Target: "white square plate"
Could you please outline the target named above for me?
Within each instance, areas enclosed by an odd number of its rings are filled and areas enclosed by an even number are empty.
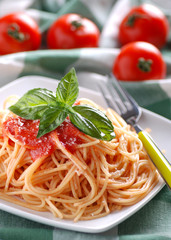
[[[72,221],[68,220],[62,220],[54,217],[51,213],[47,212],[39,212],[35,211],[7,202],[3,200],[0,200],[0,209],[19,216],[35,221],[52,226],[76,231],[94,233],[105,231],[117,225],[132,215],[136,212],[151,200],[161,189],[165,185],[161,179],[155,187],[146,197],[136,204],[132,206],[123,208],[122,210],[114,212],[105,217],[93,220],[87,221],[80,221],[76,223]],[[171,154],[170,141],[169,141],[171,134],[171,122],[168,120],[160,116],[144,109],[139,123],[143,128],[149,128],[152,130],[151,134],[160,148],[166,150],[166,157],[171,160]],[[57,80],[53,80],[49,78],[37,76],[26,76],[14,81],[0,89],[0,108],[2,108],[3,103],[6,98],[10,95],[16,94],[21,96],[30,89],[39,87],[44,88],[55,91],[57,84]],[[105,108],[105,103],[103,98],[100,93],[84,88],[80,88],[80,92],[79,97],[85,97],[91,99]]]

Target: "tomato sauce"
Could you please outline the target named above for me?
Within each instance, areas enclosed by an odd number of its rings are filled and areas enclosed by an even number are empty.
[[[45,155],[49,155],[56,149],[55,144],[50,135],[51,134],[46,134],[43,136],[39,138],[36,137],[38,132],[39,126],[39,120],[27,120],[20,117],[10,117],[10,118],[6,120],[3,124],[3,130],[4,134],[9,132],[14,138],[29,149],[30,149],[30,154],[33,160],[37,160],[36,159]]]
[[[37,139],[37,135],[39,127],[39,120],[27,120],[20,117],[9,117],[3,124],[3,131],[4,135],[10,133],[13,137],[27,148],[30,152],[30,154],[33,160],[35,160],[45,155],[49,156],[50,155],[51,155],[56,148],[56,145],[50,132]],[[80,137],[80,131],[72,124],[68,118],[55,130],[57,134],[60,141],[64,146],[67,150],[73,153],[76,149],[77,144],[78,144],[82,143],[82,139]]]
[[[58,137],[60,141],[65,147],[66,149],[72,153],[76,150],[77,145],[83,143],[83,140],[81,138],[81,134],[82,134],[71,122],[67,117],[62,124],[56,129]]]

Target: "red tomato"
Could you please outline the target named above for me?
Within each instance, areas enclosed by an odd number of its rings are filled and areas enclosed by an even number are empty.
[[[151,43],[157,47],[160,48],[164,46],[167,40],[167,38],[169,30],[169,25],[167,20],[163,13],[162,14],[161,10],[154,6],[149,4],[144,4],[140,6],[133,8],[125,17],[122,21],[119,28],[119,40],[122,45],[135,41],[143,41]]]
[[[100,34],[100,32],[96,25],[90,20],[86,18],[82,18],[80,15],[74,14],[66,14],[57,19],[52,25],[49,30],[47,36],[47,42],[48,48],[53,49],[69,49],[76,48],[93,47],[97,47],[98,45],[99,38]]]
[[[118,80],[131,81],[145,80],[152,79],[162,79],[165,77],[166,73],[166,65],[159,50],[153,45],[149,43],[145,42],[131,42],[133,43],[129,43],[122,47],[120,52],[118,56],[116,57],[115,62],[113,68],[113,72],[115,76]]]
[[[34,50],[38,49],[41,43],[41,35],[38,26],[34,20],[26,14],[25,13],[17,12],[18,13],[13,13],[0,18],[0,54],[7,54],[19,52],[24,51]]]

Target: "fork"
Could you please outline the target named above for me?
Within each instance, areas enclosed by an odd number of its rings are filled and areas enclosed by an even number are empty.
[[[137,123],[141,115],[141,109],[136,102],[121,85],[115,78],[112,73],[111,75],[107,76],[105,84],[102,82],[98,81],[98,86],[100,90],[103,95],[106,102],[108,106],[115,110],[126,122],[132,126],[133,126],[137,133],[139,138],[142,142],[144,147],[153,163],[156,167],[158,171],[170,189],[171,189],[171,165],[169,162],[157,146],[154,141],[151,137],[146,131],[142,130],[138,123]]]

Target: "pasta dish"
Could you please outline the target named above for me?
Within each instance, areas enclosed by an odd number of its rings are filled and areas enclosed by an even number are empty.
[[[26,120],[7,110],[0,111],[0,198],[30,209],[38,211],[51,211],[55,217],[77,221],[82,220],[89,220],[105,216],[111,212],[136,203],[146,196],[157,183],[159,176],[136,133],[118,114],[111,109],[102,109],[93,102],[87,99],[79,99],[79,105],[83,104],[90,105],[96,108],[100,108],[112,122],[116,136],[110,141],[105,141],[91,137],[80,131],[71,123],[69,117],[56,129],[45,135],[40,138],[36,138],[39,124],[39,120]]]

